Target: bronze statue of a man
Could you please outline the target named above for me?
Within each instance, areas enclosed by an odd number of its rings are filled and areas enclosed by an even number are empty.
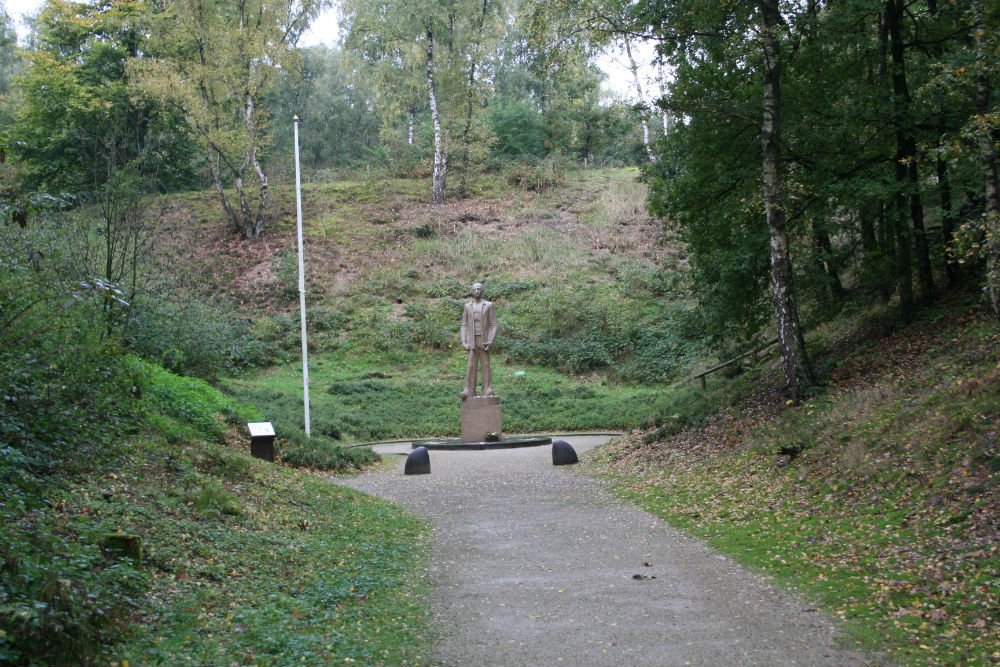
[[[476,395],[493,396],[492,381],[489,358],[490,348],[494,341],[497,331],[497,323],[492,302],[483,299],[483,285],[475,282],[471,287],[472,301],[465,303],[461,326],[461,339],[464,349],[468,351],[468,363],[464,389],[460,395],[463,400]],[[476,394],[477,380],[477,370],[480,366],[482,370],[482,394]]]

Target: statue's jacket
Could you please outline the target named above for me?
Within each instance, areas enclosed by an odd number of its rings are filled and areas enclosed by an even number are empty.
[[[497,323],[492,302],[483,299],[478,305],[475,301],[467,302],[464,308],[461,329],[461,335],[463,346],[471,347],[474,343],[474,337],[477,333],[482,335],[482,341],[484,345],[492,345],[497,333]],[[476,332],[476,319],[477,309],[481,316],[480,331]]]

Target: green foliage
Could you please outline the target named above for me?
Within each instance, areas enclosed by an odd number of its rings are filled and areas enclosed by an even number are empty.
[[[135,97],[125,72],[126,60],[149,49],[150,8],[146,2],[114,2],[108,3],[47,3],[39,14],[33,47],[27,54],[28,65],[19,86],[23,93],[12,132],[24,172],[22,187],[28,191],[44,190],[79,192],[101,187],[107,179],[106,161],[111,160],[139,165],[143,174],[156,174],[160,183],[172,186],[191,182],[191,148],[183,120],[163,106]]]
[[[497,139],[492,149],[495,155],[517,158],[532,157],[538,158],[544,156],[548,153],[545,144],[544,120],[536,106],[525,100],[507,100],[496,103],[490,110],[490,124]]]
[[[241,368],[269,363],[275,359],[277,338],[271,336],[264,325],[254,328],[223,304],[210,305],[196,301],[177,302],[172,300],[143,297],[133,301],[131,318],[123,339],[135,353],[176,373],[211,379],[223,373],[237,373]]]
[[[614,285],[563,285],[535,293],[534,297],[513,312],[514,324],[508,326],[503,347],[514,359],[553,367],[572,374],[605,371],[629,380],[654,383],[674,380],[687,370],[694,359],[705,352],[702,333],[688,307],[681,301],[653,305],[647,302],[646,290],[637,290],[644,282],[660,290],[658,274],[653,269],[653,277],[643,271],[619,274],[620,281]]]
[[[281,70],[277,84],[265,101],[271,118],[277,119],[273,128],[275,157],[289,164],[288,173],[292,170],[293,132],[292,116],[299,115],[300,159],[304,169],[348,167],[362,164],[370,157],[372,145],[378,145],[379,117],[371,113],[366,100],[357,87],[352,86],[344,52],[340,49],[319,45],[301,49],[301,68],[296,71]],[[406,173],[405,169],[395,173]]]
[[[953,287],[977,272],[960,273],[945,251],[962,222],[976,229],[984,182],[977,140],[984,135],[971,127],[988,128],[996,105],[994,92],[984,114],[973,106],[978,81],[996,88],[994,30],[972,28],[997,24],[996,6],[965,3],[909,5],[898,34],[879,30],[898,3],[779,4],[788,29],[781,33],[781,128],[783,197],[802,310],[815,321],[829,318],[847,298],[861,294],[884,298],[899,290],[902,317],[909,317],[915,276],[923,298],[933,299],[942,274]],[[745,345],[768,319],[767,278],[769,250],[760,185],[761,159],[759,107],[761,97],[759,19],[748,4],[683,2],[638,4],[632,17],[662,37],[660,53],[673,68],[674,80],[662,103],[677,121],[660,146],[661,160],[646,167],[652,209],[690,245],[696,298],[717,348]],[[926,40],[934,48],[915,48]],[[984,80],[980,66],[991,70]]]
[[[690,277],[704,327],[717,347],[751,340],[772,317],[767,297],[769,260],[766,228],[759,186],[760,158],[756,127],[737,119],[756,113],[756,101],[761,95],[751,80],[733,77],[721,103],[701,109],[687,123],[679,124],[660,147],[661,159],[644,167],[645,178],[650,184],[650,210],[679,231],[690,252],[692,270]],[[708,62],[690,64],[683,69],[686,85],[696,92],[715,76],[715,64]],[[697,105],[696,98],[685,103]]]
[[[272,141],[267,129],[269,119],[263,105],[281,70],[298,71],[299,57],[293,46],[321,5],[313,0],[294,3],[266,3],[255,0],[245,0],[235,6],[217,2],[203,3],[178,2],[146,13],[151,24],[150,43],[156,58],[145,58],[134,52],[126,65],[130,83],[141,95],[182,114],[198,146],[206,155],[208,170],[232,232],[248,238],[263,236],[269,211],[268,168],[265,157]]]
[[[170,434],[174,440],[218,440],[222,438],[227,423],[234,424],[260,420],[260,416],[256,409],[247,407],[221,394],[202,380],[175,375],[156,365],[134,360],[137,372],[145,376],[144,386],[142,390],[144,410],[160,417],[159,428]]]
[[[132,390],[138,381],[133,369],[114,343],[101,339],[100,312],[89,298],[91,287],[69,282],[72,272],[59,252],[59,244],[46,229],[2,227],[0,231],[0,330],[5,344],[0,353],[0,429],[5,434],[0,465],[5,479],[28,481],[36,475],[46,475],[80,457],[99,456],[103,448],[135,427],[136,398]]]
[[[354,447],[348,448],[330,441],[325,438],[314,436],[310,439],[298,438],[284,439],[278,450],[278,455],[283,463],[294,466],[320,470],[340,471],[361,469],[378,461],[379,457],[368,447]],[[317,424],[316,427],[319,432],[324,428],[324,424]]]
[[[13,27],[13,21],[4,8],[0,6],[0,122],[4,127],[8,127],[11,113],[11,99],[13,91],[13,80],[16,75],[20,64],[18,55],[16,50],[17,42],[16,34]],[[0,159],[0,165],[4,161]]]
[[[121,346],[104,335],[102,302],[89,297],[90,287],[63,279],[75,271],[45,224],[25,229],[1,227],[0,274],[0,328],[6,345],[0,355],[0,430],[5,434],[0,452],[0,513],[4,517],[0,538],[0,660],[5,664],[78,664],[95,661],[122,634],[122,620],[135,613],[150,582],[149,574],[130,560],[118,560],[100,548],[105,536],[122,528],[113,516],[93,515],[91,501],[67,513],[65,492],[92,479],[85,498],[111,497],[105,485],[116,478],[129,449],[123,442],[146,426],[164,425],[163,437],[171,441],[219,439],[222,427],[216,415],[242,420],[257,416],[199,381],[183,379],[122,352]],[[222,492],[208,487],[200,502],[225,512],[234,509]],[[26,248],[37,248],[44,261],[34,261]]]
[[[105,646],[118,638],[121,631],[119,620],[135,612],[149,581],[149,575],[136,568],[130,559],[113,559],[102,552],[97,535],[99,528],[78,519],[71,522],[71,530],[82,538],[77,540],[46,530],[62,523],[48,516],[40,520],[36,516],[55,512],[53,507],[33,508],[36,517],[21,516],[6,498],[3,504],[4,528],[0,535],[0,592],[0,661],[8,665],[72,665],[95,659]],[[29,529],[40,531],[35,536]]]

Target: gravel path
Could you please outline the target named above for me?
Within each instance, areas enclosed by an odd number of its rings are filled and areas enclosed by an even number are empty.
[[[337,480],[341,484],[388,499],[430,520],[433,526],[431,574],[434,584],[433,605],[441,637],[434,653],[435,664],[478,667],[543,665],[644,666],[870,666],[884,663],[837,647],[835,625],[830,619],[698,541],[684,536],[657,518],[618,499],[594,479],[569,466],[552,467],[550,446],[523,449],[457,452],[431,451],[431,475],[403,475],[403,455],[396,470]],[[603,436],[565,436],[579,454],[608,440]],[[408,444],[378,446],[383,453],[409,453]]]

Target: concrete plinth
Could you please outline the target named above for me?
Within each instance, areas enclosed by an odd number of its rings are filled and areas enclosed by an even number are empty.
[[[501,414],[499,397],[494,396],[490,397],[477,396],[465,399],[461,406],[461,438],[463,443],[482,442],[486,440],[486,434],[492,432],[501,435]]]

